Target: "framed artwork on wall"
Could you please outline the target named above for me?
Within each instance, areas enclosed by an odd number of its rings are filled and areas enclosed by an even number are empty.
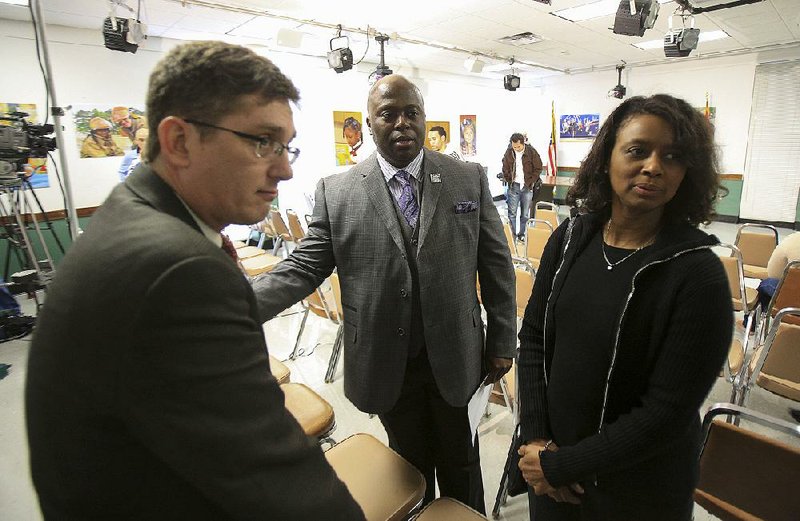
[[[600,114],[565,114],[560,116],[559,123],[559,137],[563,140],[591,140],[596,137],[600,126]]]
[[[335,157],[336,165],[341,166],[358,164],[360,158],[358,152],[363,143],[362,121],[362,112],[344,111],[334,111],[333,114]]]

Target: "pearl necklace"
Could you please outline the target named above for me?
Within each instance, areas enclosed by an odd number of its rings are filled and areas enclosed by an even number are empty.
[[[612,263],[607,256],[605,247],[606,243],[606,239],[610,230],[611,224],[611,220],[610,218],[603,234],[601,245],[602,253],[607,266],[607,270],[610,271],[616,266],[622,263],[637,253],[644,248],[652,244],[655,240],[657,232],[647,242],[635,249],[635,250],[618,261]]]

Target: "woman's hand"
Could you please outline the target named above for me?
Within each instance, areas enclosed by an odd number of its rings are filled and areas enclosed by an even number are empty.
[[[534,440],[529,443],[521,446],[518,452],[520,456],[519,467],[525,480],[534,490],[537,495],[548,494],[557,490],[549,484],[542,471],[539,454],[544,448],[546,442],[543,440]]]
[[[529,443],[521,446],[518,452],[520,456],[519,467],[525,480],[534,490],[537,495],[542,495],[546,494],[558,502],[566,502],[576,504],[580,503],[580,496],[584,491],[582,487],[577,483],[555,489],[547,480],[541,467],[540,452],[545,448],[546,440],[534,440]],[[548,445],[548,450],[557,451],[559,446],[552,442]]]

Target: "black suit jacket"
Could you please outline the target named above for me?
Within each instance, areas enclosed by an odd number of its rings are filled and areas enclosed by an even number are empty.
[[[87,232],[76,241],[59,267],[37,325],[30,352],[26,396],[32,474],[44,515],[49,519],[363,519],[361,511],[325,460],[317,442],[307,437],[284,407],[284,396],[270,372],[268,356],[253,292],[234,262],[203,235],[174,192],[151,170],[141,165],[125,184],[116,188],[93,218]]]

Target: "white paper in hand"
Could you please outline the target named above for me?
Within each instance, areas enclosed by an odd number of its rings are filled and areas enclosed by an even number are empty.
[[[494,384],[480,385],[471,398],[468,404],[468,414],[470,425],[471,441],[474,446],[477,431],[481,418],[485,413],[489,398]]]

